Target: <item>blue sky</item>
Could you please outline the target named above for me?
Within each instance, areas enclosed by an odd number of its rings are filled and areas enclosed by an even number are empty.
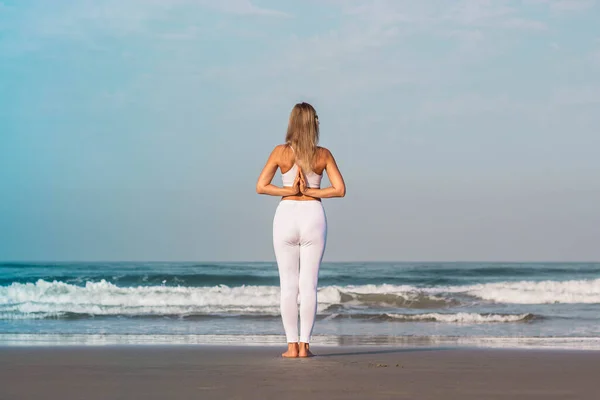
[[[600,23],[600,3],[592,0],[269,1],[147,0],[66,1],[0,0],[0,260],[274,260],[271,241],[272,216],[278,200],[254,194],[255,181],[272,147],[282,142],[292,104],[305,100],[316,106],[321,122],[321,144],[332,150],[347,182],[347,198],[324,201],[329,223],[327,261],[390,260],[545,260],[600,260]]]

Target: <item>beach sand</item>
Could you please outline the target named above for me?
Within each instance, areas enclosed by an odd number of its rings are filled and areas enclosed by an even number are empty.
[[[600,352],[586,351],[531,350],[401,347],[330,347],[312,346],[318,356],[310,359],[283,359],[279,356],[283,348],[246,346],[141,346],[59,347],[0,347],[0,399],[279,399],[476,399],[480,400],[503,399],[600,399]]]

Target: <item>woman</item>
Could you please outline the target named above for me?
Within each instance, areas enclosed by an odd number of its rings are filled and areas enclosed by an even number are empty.
[[[313,355],[308,348],[317,310],[317,286],[319,269],[325,248],[327,231],[327,224],[321,198],[345,197],[345,184],[334,158],[328,149],[317,146],[319,135],[319,121],[315,110],[309,103],[300,103],[295,105],[290,115],[285,144],[276,146],[270,155],[258,179],[256,193],[283,197],[275,213],[273,224],[273,244],[279,272],[281,291],[281,314],[288,345],[288,350],[281,355],[286,358],[309,357]],[[278,168],[282,171],[282,187],[274,186],[271,182]],[[330,187],[321,189],[320,184],[323,172],[326,171],[331,183]],[[300,314],[300,335],[298,338],[298,311]],[[300,295],[300,306],[298,310],[298,294]]]

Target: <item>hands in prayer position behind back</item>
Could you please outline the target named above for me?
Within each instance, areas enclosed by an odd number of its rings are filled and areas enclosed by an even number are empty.
[[[305,194],[307,187],[305,177],[301,168],[298,168],[298,175],[300,180],[299,183],[299,191],[303,194]]]

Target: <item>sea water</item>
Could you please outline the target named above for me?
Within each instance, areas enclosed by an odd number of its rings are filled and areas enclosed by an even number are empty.
[[[600,349],[600,263],[379,263],[323,263],[319,274],[318,307],[312,342],[332,345],[345,344],[431,345],[458,344],[509,347],[550,347]],[[145,343],[195,343],[280,344],[285,342],[279,309],[279,280],[275,263],[117,262],[4,263],[0,263],[0,345]]]

